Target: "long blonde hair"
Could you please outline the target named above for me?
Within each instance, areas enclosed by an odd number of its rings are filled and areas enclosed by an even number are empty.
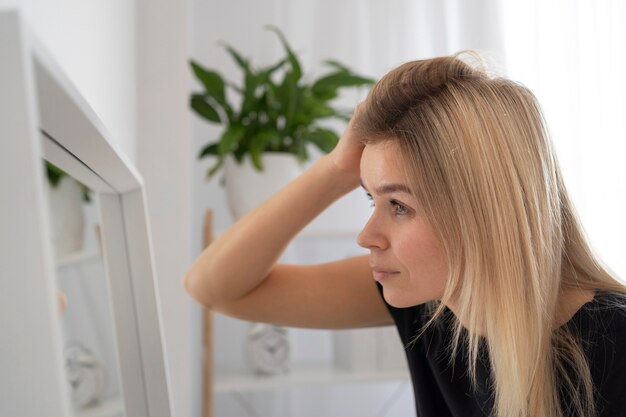
[[[589,367],[580,343],[565,325],[554,329],[555,316],[562,291],[570,288],[626,292],[626,288],[592,252],[565,187],[540,106],[531,91],[518,83],[489,74],[480,55],[472,51],[464,51],[454,55],[405,63],[384,76],[372,89],[357,124],[365,143],[392,140],[399,145],[415,197],[425,206],[427,216],[444,245],[450,271],[445,290],[429,324],[439,317],[448,303],[454,299],[456,319],[451,357],[461,343],[466,343],[470,356],[470,374],[475,383],[475,369],[479,345],[483,339],[488,348],[494,397],[493,415],[499,417],[559,417],[565,414],[588,417],[595,415],[592,380]],[[467,337],[462,337],[462,321],[467,330]],[[563,395],[568,399],[569,404],[562,404]]]

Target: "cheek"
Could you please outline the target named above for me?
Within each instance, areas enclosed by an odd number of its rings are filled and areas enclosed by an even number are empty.
[[[445,285],[448,269],[444,248],[440,241],[436,237],[432,231],[423,229],[415,231],[398,245],[398,256],[407,270],[411,281],[411,286],[419,287],[423,291],[433,294],[442,292]]]

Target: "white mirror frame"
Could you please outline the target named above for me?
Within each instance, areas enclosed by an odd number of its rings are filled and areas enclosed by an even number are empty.
[[[170,417],[171,413],[162,324],[146,207],[146,200],[142,179],[132,165],[111,143],[102,124],[92,109],[27,28],[18,12],[8,11],[0,13],[0,266],[0,367],[2,374],[0,381],[0,416],[72,416],[62,352],[62,336],[55,289],[55,265],[47,200],[44,193],[45,170],[42,158],[50,161],[86,185],[94,191],[101,222],[103,256],[110,290],[126,417]]]

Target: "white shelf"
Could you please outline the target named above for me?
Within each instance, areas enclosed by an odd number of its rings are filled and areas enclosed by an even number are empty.
[[[101,257],[100,249],[89,249],[68,254],[56,259],[57,268],[75,264],[94,259]]]
[[[87,408],[78,410],[75,411],[75,417],[116,417],[124,413],[124,406],[122,398],[118,396],[118,397],[109,398],[99,403]]]
[[[410,376],[408,370],[388,371],[357,371],[337,369],[327,366],[317,366],[313,367],[292,369],[288,374],[273,376],[263,376],[255,375],[249,372],[216,373],[214,383],[214,392],[219,393],[224,393],[244,391],[260,391],[287,388],[298,388],[319,385],[360,383],[373,382],[395,382],[410,381]]]

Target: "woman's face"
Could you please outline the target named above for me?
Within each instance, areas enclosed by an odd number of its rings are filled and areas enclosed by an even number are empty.
[[[374,278],[383,286],[385,300],[391,305],[397,307],[409,307],[442,297],[448,270],[443,247],[427,220],[417,200],[409,191],[409,185],[401,166],[402,162],[397,145],[392,140],[365,146],[360,163],[361,183],[375,206],[373,213],[358,238],[359,245],[370,250],[370,264]]]

